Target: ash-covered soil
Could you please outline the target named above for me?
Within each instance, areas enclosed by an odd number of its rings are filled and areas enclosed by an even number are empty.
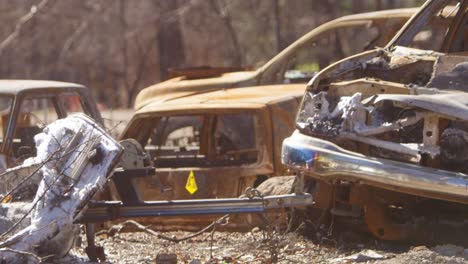
[[[276,257],[278,263],[402,263],[406,264],[419,263],[468,263],[468,249],[452,245],[427,246],[389,243],[373,239],[373,238],[349,232],[335,238],[310,239],[294,233],[282,234],[266,233],[255,227],[251,232],[244,233],[234,232],[214,232],[212,240],[210,231],[197,237],[178,243],[169,242],[143,232],[119,233],[112,237],[101,236],[97,238],[97,244],[104,247],[108,263],[173,263],[171,262],[157,262],[156,258],[177,258],[178,263],[272,263]],[[73,249],[69,256],[62,260],[49,263],[73,263],[78,264],[93,263],[88,261],[84,251],[85,244],[84,237],[82,245]],[[191,232],[166,232],[162,234],[171,237],[182,237],[190,235]]]

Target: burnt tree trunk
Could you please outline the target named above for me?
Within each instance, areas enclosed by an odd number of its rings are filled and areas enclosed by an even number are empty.
[[[169,1],[160,1],[161,14],[169,13],[174,15],[166,19],[160,20],[159,31],[157,39],[159,53],[160,71],[160,80],[166,80],[168,76],[168,68],[175,67],[183,65],[185,61],[185,57],[183,41],[183,36],[181,31],[179,19],[177,19],[178,1],[176,0]]]
[[[273,3],[273,16],[274,22],[275,36],[277,52],[278,53],[284,48],[283,45],[281,35],[281,18],[280,13],[279,0],[274,0]]]
[[[120,29],[121,45],[122,67],[122,79],[124,90],[126,91],[130,90],[128,71],[127,69],[129,66],[128,53],[128,49],[126,36],[128,27],[126,19],[126,3],[124,0],[120,0],[119,7],[119,19]],[[114,103],[117,102],[119,106],[122,102],[118,101],[121,93],[120,86],[116,86],[114,96],[115,96]]]
[[[363,12],[363,10],[367,10],[366,7],[368,3],[368,1],[366,0],[355,0],[353,1],[352,2],[352,12],[355,13]]]
[[[232,42],[233,52],[232,54],[233,58],[233,66],[242,66],[242,58],[241,54],[242,54],[240,45],[237,34],[232,22],[232,18],[226,6],[222,6],[215,0],[210,0],[210,4],[213,10],[215,11],[222,21],[230,37]]]

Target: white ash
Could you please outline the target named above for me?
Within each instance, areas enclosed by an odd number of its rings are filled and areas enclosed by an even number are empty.
[[[25,202],[16,202],[14,203],[10,203],[0,204],[0,234],[4,233],[25,215],[30,209],[32,204]],[[30,219],[28,218],[21,222],[20,228],[24,228],[30,224]]]
[[[321,92],[313,95],[309,92],[309,99],[305,101],[304,112],[311,116],[308,120],[309,122],[313,122],[317,120],[328,120],[338,118],[345,119],[350,117],[354,113],[356,109],[364,108],[361,102],[362,98],[362,93],[356,93],[351,96],[342,96],[337,104],[334,109],[330,112],[330,104],[326,98],[327,92]]]
[[[308,120],[309,123],[314,121],[315,120],[329,118],[330,114],[329,107],[329,103],[327,99],[326,98],[327,93],[325,92],[320,92],[316,94],[313,94],[309,92],[307,92],[307,96],[302,114],[306,116],[310,116]]]
[[[355,132],[367,128],[365,123],[367,111],[371,111],[373,107],[367,107],[362,104],[362,93],[356,93],[351,96],[344,96],[340,97],[338,102],[334,108],[330,111],[330,104],[326,98],[327,94],[326,92],[321,92],[314,95],[309,93],[309,97],[305,102],[304,110],[300,113],[304,116],[309,116],[306,121],[311,125],[312,130],[317,131],[326,130],[328,134],[333,131],[334,134],[344,131]]]

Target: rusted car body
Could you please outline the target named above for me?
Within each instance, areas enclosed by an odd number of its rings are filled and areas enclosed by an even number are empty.
[[[468,140],[467,120],[468,90],[468,37],[467,33],[468,1],[430,1],[426,2],[384,49],[377,49],[349,57],[331,65],[315,75],[309,83],[296,119],[297,130],[283,142],[282,160],[285,165],[309,179],[309,190],[314,196],[316,208],[330,212],[333,217],[364,220],[369,230],[377,237],[389,240],[435,238],[436,230],[429,226],[450,223],[458,228],[467,216],[468,192],[467,156]],[[430,38],[430,50],[416,49],[416,42],[421,35]]]
[[[289,84],[223,90],[190,96],[161,103],[149,104],[137,111],[124,132],[120,139],[132,138],[139,142],[156,168],[156,175],[133,179],[132,182],[141,200],[163,200],[225,198],[237,197],[243,193],[247,187],[256,186],[266,178],[285,174],[280,155],[282,140],[294,130],[294,117],[304,90],[303,85]],[[198,228],[198,225],[186,226],[187,223],[200,222],[203,218],[185,218],[174,219],[140,219],[145,222],[163,221],[166,228]],[[195,193],[190,194],[186,187],[190,173],[193,173],[198,189]],[[126,197],[115,197],[116,193],[113,189],[114,198],[120,200]]]
[[[229,88],[288,83],[305,83],[321,68],[333,62],[346,57],[376,47],[383,47],[410,17],[415,13],[417,9],[397,9],[391,10],[365,13],[345,16],[323,24],[314,29],[300,38],[261,67],[254,71],[225,72],[231,69],[204,68],[189,70],[173,70],[173,76],[179,76],[141,90],[135,101],[135,109],[139,109],[145,105],[154,102],[162,102],[173,98],[177,98],[199,93]]]
[[[0,132],[1,143],[0,148],[0,166],[3,170],[21,163],[24,159],[35,155],[36,151],[34,141],[34,136],[41,131],[44,126],[60,118],[65,118],[70,112],[82,112],[93,118],[98,123],[102,124],[102,119],[90,94],[87,88],[81,85],[70,83],[51,81],[21,80],[0,80],[0,96],[1,118],[0,123],[1,127]]]

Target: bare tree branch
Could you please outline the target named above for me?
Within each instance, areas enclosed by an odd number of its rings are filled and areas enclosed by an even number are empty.
[[[98,232],[96,235],[100,235],[105,234],[109,236],[113,236],[118,233],[120,233],[125,226],[132,225],[138,229],[149,234],[161,239],[167,240],[172,242],[177,243],[187,240],[200,235],[215,227],[216,225],[222,223],[230,216],[227,214],[215,220],[210,224],[204,228],[188,236],[180,238],[174,238],[166,236],[155,231],[133,220],[128,220],[120,224],[113,226],[109,229]]]
[[[157,23],[164,24],[168,24],[174,22],[182,16],[186,14],[192,7],[199,4],[201,0],[191,0],[187,3],[185,3],[181,6],[176,9],[168,12],[166,12],[160,17],[159,18],[159,22]]]
[[[0,43],[0,56],[2,55],[5,50],[19,35],[21,31],[23,26],[35,16],[38,12],[44,8],[49,1],[50,0],[42,0],[38,5],[34,5],[31,7],[29,12],[20,18],[15,26],[15,28],[13,32],[9,35],[1,42]]]
[[[148,46],[144,49],[141,44],[140,45],[138,41],[136,41],[140,56],[139,62],[136,71],[136,76],[133,82],[132,83],[131,87],[127,87],[127,92],[128,96],[127,101],[127,107],[131,107],[132,104],[138,90],[137,90],[141,80],[146,72],[147,65],[149,61],[150,56],[149,56],[151,51],[153,50],[154,44],[158,36],[156,33],[150,40],[147,44]]]
[[[63,59],[67,53],[68,53],[72,46],[75,41],[88,26],[88,21],[83,21],[73,33],[66,41],[59,54],[57,61],[57,66],[56,70],[59,68],[57,67],[63,64]]]
[[[125,2],[124,0],[120,0],[119,3],[119,25],[121,37],[121,48],[122,62],[123,72],[127,72],[125,70],[128,66],[129,68],[128,61],[128,47],[125,35],[127,34],[128,26],[126,19],[126,7]],[[124,85],[126,90],[128,90],[130,85],[129,81],[129,77],[128,74],[124,74],[123,79]]]

